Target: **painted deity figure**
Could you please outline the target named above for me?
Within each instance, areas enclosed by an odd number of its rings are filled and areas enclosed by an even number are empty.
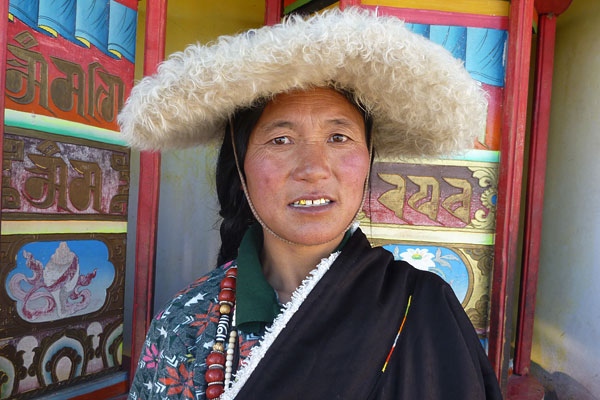
[[[87,307],[91,297],[90,289],[80,289],[90,284],[96,275],[96,269],[87,275],[80,274],[79,261],[77,255],[70,250],[66,242],[61,242],[49,261],[45,266],[30,253],[24,250],[22,255],[26,260],[26,265],[33,273],[33,277],[29,278],[21,273],[15,274],[11,279],[9,285],[11,293],[16,300],[21,302],[21,311],[23,316],[30,321],[56,312],[59,318],[63,318],[72,315],[78,311]]]

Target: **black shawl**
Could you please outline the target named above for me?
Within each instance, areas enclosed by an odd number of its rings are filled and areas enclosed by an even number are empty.
[[[451,288],[435,274],[414,269],[407,263],[393,260],[391,253],[379,248],[372,249],[363,233],[358,230],[350,239],[342,252],[278,336],[235,399],[380,399],[433,400],[502,399],[497,380],[474,330]],[[412,300],[403,329],[384,373],[382,369],[404,317],[408,299],[412,294]]]

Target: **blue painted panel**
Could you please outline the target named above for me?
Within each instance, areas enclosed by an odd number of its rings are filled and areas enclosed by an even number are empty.
[[[426,24],[425,24],[408,23],[404,25],[410,30],[415,33],[423,36],[427,38],[429,38],[430,32],[430,25]]]
[[[391,252],[396,260],[403,260],[407,262],[417,269],[423,270],[435,273],[444,279],[451,286],[460,302],[464,301],[471,283],[469,281],[469,273],[467,267],[462,260],[459,255],[452,250],[441,246],[420,246],[396,244],[382,246],[383,248]]]
[[[48,30],[39,28],[43,26],[53,29],[59,35],[80,46],[87,47],[86,40],[106,54],[114,58],[124,58],[134,64],[135,58],[136,32],[137,28],[137,11],[113,0],[9,0],[9,12],[32,29],[53,36]]]
[[[22,21],[26,24],[31,27],[37,27],[38,14],[39,6],[39,0],[9,0],[9,12],[17,18]]]
[[[137,12],[113,0],[111,0],[110,7],[110,20],[109,27],[108,50],[118,52],[126,59],[133,63],[135,62],[135,56]]]
[[[108,247],[100,240],[70,240],[62,242],[58,241],[36,242],[26,244],[17,252],[17,266],[8,275],[5,283],[6,291],[16,303],[19,316],[26,321],[35,323],[58,320],[74,316],[88,314],[99,310],[105,303],[108,288],[112,285],[115,277],[115,268],[109,260]]]
[[[467,28],[467,41],[465,66],[468,72],[477,80],[487,84],[503,87],[505,79],[505,57],[507,38],[507,32],[503,30],[480,28]]]
[[[430,28],[430,40],[442,46],[452,54],[456,58],[464,61],[466,57],[467,27],[432,25]]]
[[[78,0],[75,31],[75,38],[84,38],[103,52],[107,53],[109,17],[109,0]]]
[[[39,0],[39,7],[38,26],[46,26],[54,30],[60,35],[72,42],[81,45],[80,41],[76,41],[74,36],[76,9],[76,0]]]

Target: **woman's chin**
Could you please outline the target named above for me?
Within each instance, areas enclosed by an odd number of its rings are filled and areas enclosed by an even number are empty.
[[[283,232],[279,233],[275,232],[278,236],[294,244],[302,246],[317,246],[330,244],[334,244],[337,246],[344,236],[345,232],[343,228],[338,230],[328,232],[324,229],[304,229],[292,232]]]

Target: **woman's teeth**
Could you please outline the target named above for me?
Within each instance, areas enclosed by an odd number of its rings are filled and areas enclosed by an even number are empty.
[[[328,204],[332,201],[331,200],[323,198],[319,199],[309,200],[299,200],[295,202],[291,205],[301,207],[306,207],[319,206]]]

